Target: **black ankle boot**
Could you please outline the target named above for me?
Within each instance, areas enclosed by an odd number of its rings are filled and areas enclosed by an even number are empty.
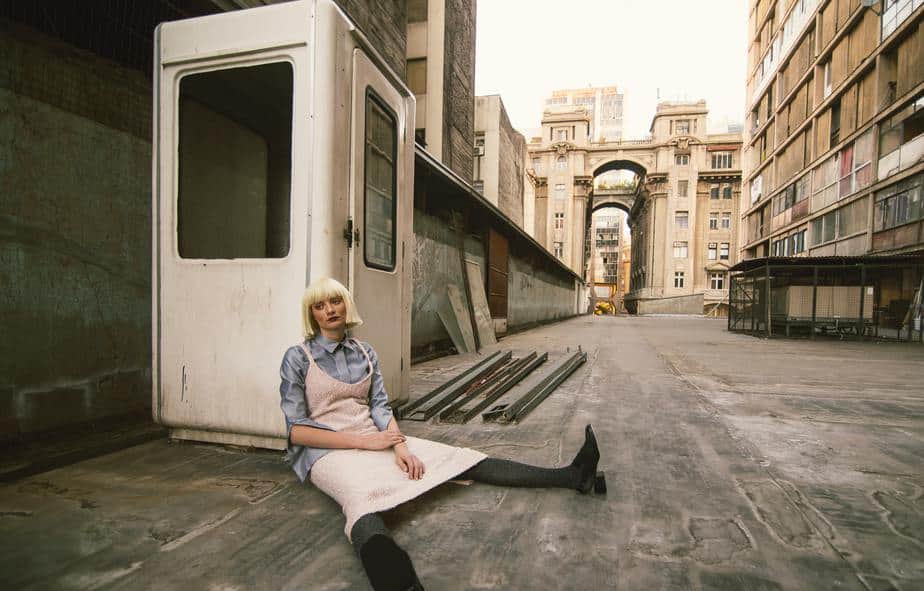
[[[576,489],[583,494],[587,494],[593,490],[597,471],[597,466],[599,461],[600,455],[595,436],[591,426],[587,425],[585,429],[585,442],[570,465],[578,469],[578,480],[576,485]]]
[[[408,555],[391,537],[384,535],[375,535],[363,544],[360,550],[360,557],[365,571],[373,589],[377,591],[423,591],[423,587],[418,578]]]

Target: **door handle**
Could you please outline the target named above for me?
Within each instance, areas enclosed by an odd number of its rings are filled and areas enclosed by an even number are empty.
[[[353,247],[354,238],[353,223],[352,218],[348,218],[345,227],[343,231],[343,237],[347,244],[348,249]],[[358,228],[356,231],[356,241],[358,244]]]

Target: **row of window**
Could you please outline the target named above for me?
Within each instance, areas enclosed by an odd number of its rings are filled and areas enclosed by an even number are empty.
[[[710,288],[714,290],[719,290],[724,289],[725,279],[725,272],[709,272],[710,284]],[[675,271],[674,276],[674,288],[683,288],[685,284],[685,271]]]
[[[707,260],[729,260],[730,254],[730,243],[726,242],[720,243],[708,243],[707,256]],[[673,241],[673,258],[688,258],[689,254],[689,246],[687,241]]]
[[[731,212],[709,212],[709,230],[726,229],[730,229]],[[688,229],[689,225],[689,211],[675,211],[675,227],[678,229]]]
[[[733,165],[733,161],[732,152],[728,151],[724,151],[720,152],[715,152],[711,153],[711,169],[731,169]],[[675,154],[675,165],[680,166],[687,166],[690,162],[690,154]]]
[[[806,246],[805,242],[806,234],[806,229],[794,233],[784,238],[771,242],[771,256],[781,257],[786,256],[792,256],[805,251]]]

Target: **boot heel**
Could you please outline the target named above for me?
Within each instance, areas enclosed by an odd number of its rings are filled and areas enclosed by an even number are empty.
[[[607,487],[605,477],[605,473],[602,471],[598,471],[595,476],[594,483],[594,493],[599,494],[605,495],[607,492]]]

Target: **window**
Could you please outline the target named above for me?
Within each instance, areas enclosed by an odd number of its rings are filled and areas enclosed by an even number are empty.
[[[539,158],[533,158],[532,161],[532,165],[534,173],[538,174],[541,173],[541,159]]]
[[[709,230],[717,230],[719,222],[719,212],[711,212],[709,215]]]
[[[408,86],[415,95],[427,94],[427,58],[407,59],[407,78]]]
[[[563,242],[553,242],[553,253],[555,257],[559,258],[563,258]]]
[[[722,185],[722,195],[723,199],[731,199],[732,197],[732,189],[731,185],[727,184],[723,184],[725,185]]]
[[[556,199],[565,199],[566,195],[565,194],[565,184],[555,184],[554,195]]]
[[[679,166],[685,166],[689,164],[689,154],[679,154],[675,156],[675,164]]]
[[[750,188],[751,192],[751,204],[754,204],[762,198],[762,174],[751,180]]]
[[[675,271],[674,276],[674,288],[684,288],[684,271]]]
[[[684,134],[688,135],[690,132],[690,119],[680,119],[675,121],[675,126],[674,133],[679,135]]]
[[[712,184],[710,187],[710,199],[717,200],[720,198],[720,185],[716,184]]]
[[[791,255],[799,254],[805,250],[805,238],[806,230],[804,229],[789,236],[788,252]]]
[[[178,171],[176,236],[179,256],[186,259],[254,259],[287,257],[290,249],[290,189],[291,181],[293,69],[289,63],[278,62],[254,66],[223,69],[186,75],[180,79],[177,153]],[[259,106],[247,100],[253,88],[263,89]],[[228,150],[215,150],[217,145],[234,146]]]
[[[725,272],[710,272],[710,288],[714,290],[720,290],[724,289]]]
[[[396,257],[395,240],[397,165],[397,120],[394,114],[382,104],[370,90],[366,96],[364,194],[364,258],[367,266],[390,271],[395,268]]]
[[[408,0],[407,5],[407,17],[408,23],[427,22],[427,8],[428,4],[427,0]]]
[[[811,206],[811,211],[816,211],[834,202],[837,196],[837,176],[839,165],[839,153],[836,153],[827,159],[813,170],[812,183],[813,190]]]
[[[688,189],[688,180],[679,180],[678,183],[678,197],[686,197]]]
[[[720,260],[728,260],[730,251],[730,243],[721,243],[720,248]]]
[[[831,94],[832,90],[831,63],[830,58],[823,66],[823,98],[827,98]]]
[[[867,218],[867,198],[863,198],[843,207],[812,220],[811,227],[811,244],[814,246],[862,232],[866,228]]]
[[[841,107],[840,98],[836,98],[832,103],[830,109],[830,143],[832,147],[839,142],[839,136],[841,121]]]
[[[557,170],[563,171],[567,169],[567,160],[565,156],[559,156],[556,161],[556,166]]]
[[[687,211],[676,211],[675,214],[675,227],[679,229],[687,229],[689,222],[689,215]]]
[[[565,129],[560,129],[556,131],[557,135],[557,140],[562,141],[567,141],[568,139],[568,131]]]
[[[673,258],[688,258],[688,241],[674,241],[673,244]]]
[[[728,169],[732,168],[732,152],[714,152],[711,157],[712,169]]]
[[[920,219],[924,216],[924,208],[922,204],[922,174],[917,174],[876,193],[875,216],[875,230],[879,231],[899,226]]]
[[[564,229],[564,220],[565,214],[561,212],[556,212],[554,215],[554,229]]]
[[[915,164],[919,161],[923,150],[924,136],[924,95],[919,95],[903,108],[881,123],[879,141],[879,180]]]
[[[730,225],[731,213],[729,212],[723,212],[721,219],[721,229],[730,229]]]
[[[717,260],[718,250],[718,243],[708,243],[708,254],[707,258],[711,261]]]

